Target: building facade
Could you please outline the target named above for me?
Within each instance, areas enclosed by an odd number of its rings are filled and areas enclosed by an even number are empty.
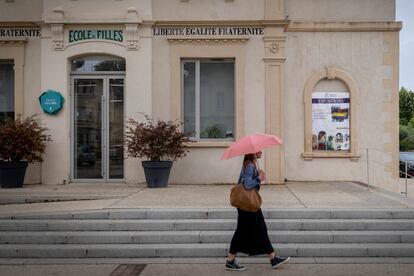
[[[125,159],[122,142],[126,118],[144,119],[144,114],[167,120],[182,119],[184,131],[190,133],[198,143],[192,144],[187,157],[174,163],[170,183],[198,184],[205,183],[234,183],[240,171],[241,158],[220,161],[223,150],[239,137],[256,132],[275,134],[285,141],[281,147],[267,149],[260,163],[267,173],[267,183],[282,183],[286,181],[352,181],[367,182],[394,191],[401,191],[398,182],[399,123],[398,100],[399,34],[402,24],[395,21],[395,0],[96,0],[2,0],[0,4],[0,119],[22,115],[41,114],[41,120],[49,129],[53,142],[48,144],[43,163],[30,165],[25,183],[111,182],[144,182],[144,175],[138,160]],[[51,114],[42,110],[38,97],[50,90],[60,93],[64,99],[62,109]]]

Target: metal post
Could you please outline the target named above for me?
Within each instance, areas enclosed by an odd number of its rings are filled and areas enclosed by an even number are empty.
[[[408,165],[406,164],[409,162],[405,162],[405,194],[407,197],[407,180],[408,176],[407,173],[407,169]]]
[[[369,150],[367,147],[367,188],[369,191]]]

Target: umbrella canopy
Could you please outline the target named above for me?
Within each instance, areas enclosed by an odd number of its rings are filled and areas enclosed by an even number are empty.
[[[263,134],[253,134],[244,137],[238,140],[232,144],[225,150],[221,159],[227,159],[238,156],[257,152],[263,149],[274,145],[278,145],[282,144],[282,140],[275,135]]]

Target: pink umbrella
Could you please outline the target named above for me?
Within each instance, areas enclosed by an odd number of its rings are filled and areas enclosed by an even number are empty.
[[[251,153],[255,153],[263,149],[274,145],[278,145],[282,144],[282,140],[275,135],[263,134],[253,134],[244,137],[238,140],[232,144],[225,150],[221,159],[228,159],[233,157],[247,154]]]

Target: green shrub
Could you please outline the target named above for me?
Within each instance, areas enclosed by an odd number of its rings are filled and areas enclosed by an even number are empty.
[[[400,125],[400,129],[399,133],[400,137],[400,151],[407,151],[414,150],[414,127],[412,127],[409,125]]]
[[[46,134],[48,129],[41,126],[40,122],[36,114],[25,119],[18,118],[15,120],[7,120],[4,124],[0,125],[0,160],[5,161],[20,161],[25,160],[31,163],[37,161],[43,161],[42,156],[46,148],[46,142],[51,141],[50,135]]]
[[[186,144],[193,142],[188,135],[181,132],[181,126],[183,123],[179,121],[166,121],[158,120],[155,123],[149,116],[145,116],[146,122],[139,122],[131,118],[126,121],[126,129],[125,144],[127,148],[127,155],[130,157],[147,159],[153,161],[169,160],[173,161],[184,157],[189,150]]]

